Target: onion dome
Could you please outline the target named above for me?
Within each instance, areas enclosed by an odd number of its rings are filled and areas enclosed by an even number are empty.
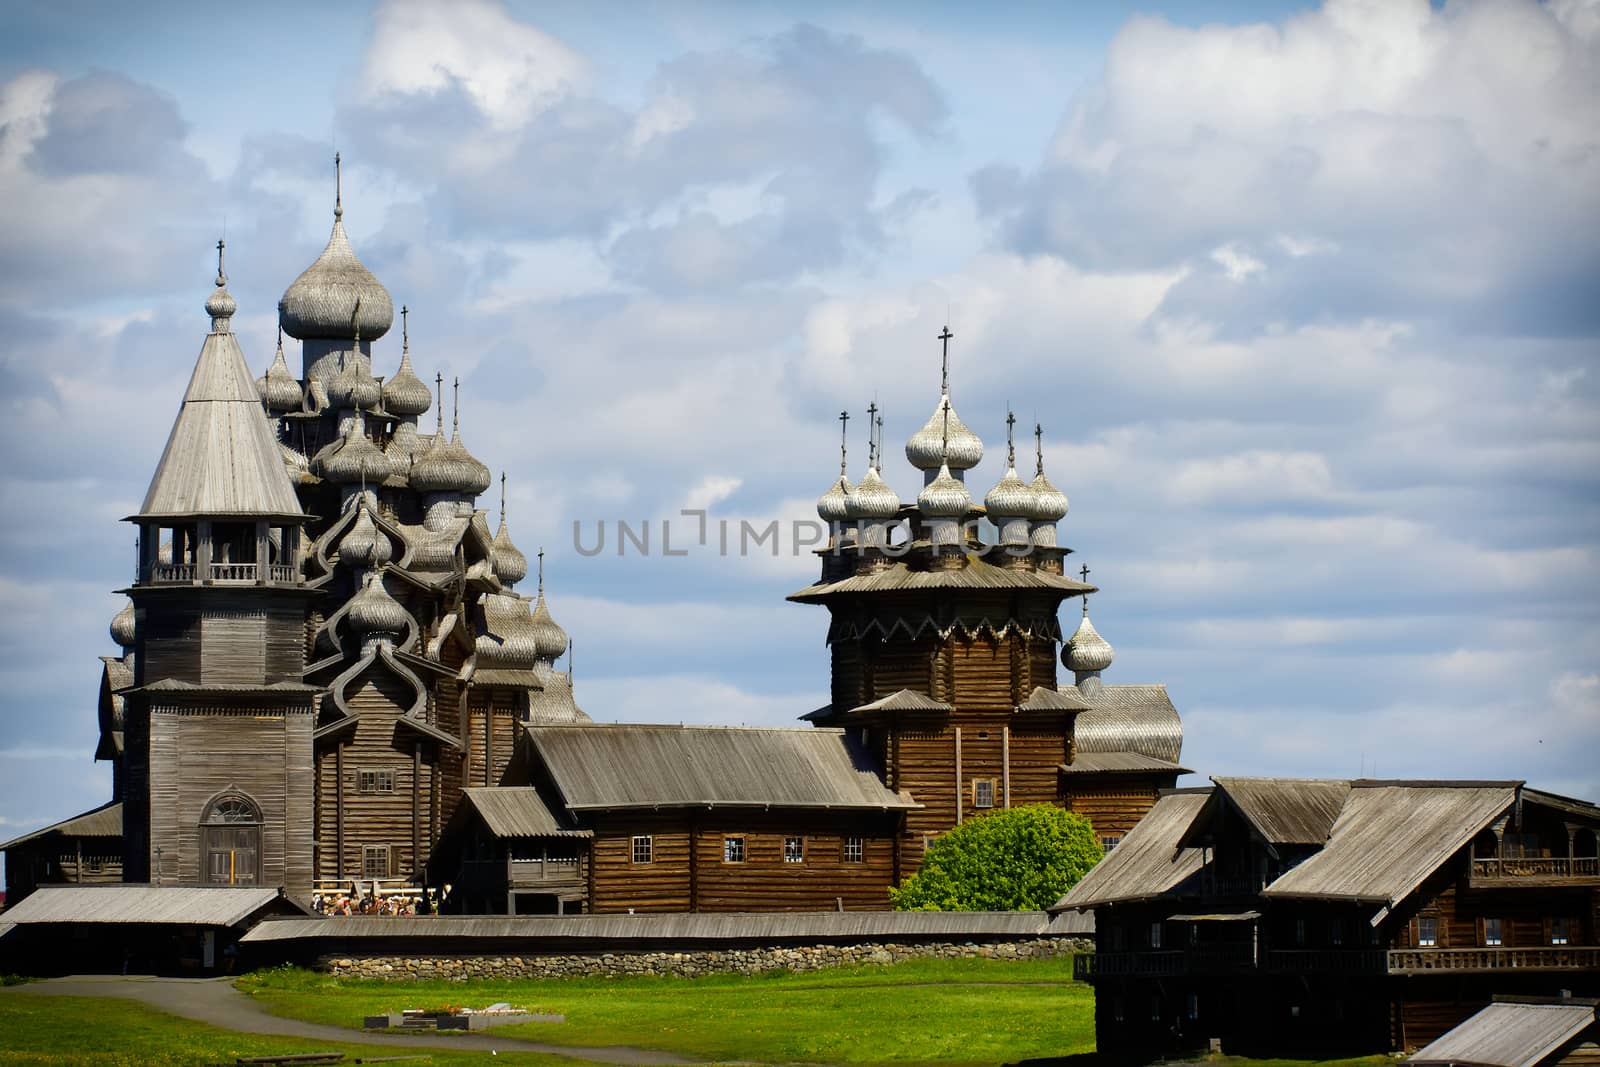
[[[390,457],[391,465],[396,472],[404,473],[409,467],[414,456],[422,446],[423,442],[417,431],[415,424],[409,421],[401,420],[396,425],[392,435],[384,447],[385,454]]]
[[[855,517],[863,520],[874,521],[887,521],[895,518],[899,514],[900,500],[894,490],[884,482],[876,468],[870,467],[860,484],[849,497]]]
[[[501,498],[500,523],[492,544],[495,577],[508,588],[527,576],[528,570],[527,558],[512,542],[509,533],[506,515],[506,475],[501,473]]]
[[[377,406],[381,397],[380,386],[368,367],[365,359],[358,349],[343,355],[341,368],[326,385],[327,398],[335,408],[368,410]]]
[[[392,557],[393,548],[389,538],[378,529],[364,500],[359,507],[357,518],[340,542],[337,554],[341,563],[356,568],[376,568],[389,562]]]
[[[1032,518],[1036,505],[1036,495],[1033,489],[1021,480],[1013,464],[1008,467],[1004,476],[984,497],[984,505],[991,519],[1018,518]]]
[[[410,615],[387,591],[375,572],[368,576],[362,588],[351,601],[346,616],[353,629],[358,633],[364,635],[376,633],[398,635],[406,633],[412,622]]]
[[[1113,660],[1113,648],[1096,630],[1089,618],[1085,604],[1085,612],[1080,623],[1063,648],[1061,658],[1064,666],[1076,673],[1090,673],[1102,671],[1110,666]]]
[[[964,484],[953,477],[949,465],[941,463],[937,476],[924,487],[917,497],[919,509],[925,517],[937,519],[959,519],[965,516],[971,505],[971,498]]]
[[[317,259],[288,287],[279,303],[279,321],[288,334],[297,339],[352,339],[359,336],[371,341],[382,337],[392,325],[393,309],[390,294],[356,256],[342,224],[342,196],[336,191],[335,219],[329,241]],[[339,160],[336,154],[336,176]]]
[[[294,377],[287,364],[283,346],[282,331],[280,327],[275,356],[265,375],[257,380],[256,385],[263,402],[270,411],[279,412],[299,410],[302,406],[304,396],[301,385]]]
[[[441,433],[427,452],[415,459],[409,473],[409,481],[412,488],[423,493],[435,492],[456,493],[472,496],[487,490],[492,480],[488,468],[471,455],[457,436],[446,443]]]
[[[964,471],[975,467],[983,457],[982,440],[964,424],[955,412],[946,393],[925,425],[910,437],[905,447],[906,458],[913,466],[925,472],[937,470],[947,461],[950,470]]]
[[[305,387],[305,410],[315,413],[320,413],[326,410],[330,405],[326,388],[321,379],[315,377],[308,380]]]
[[[817,512],[820,518],[829,523],[840,523],[849,521],[855,517],[855,511],[850,499],[853,489],[846,477],[842,474],[819,499],[817,505]]]
[[[110,625],[110,634],[114,642],[126,652],[134,648],[136,636],[136,619],[133,605],[130,599],[114,617]]]
[[[1035,521],[1046,522],[1056,522],[1065,517],[1069,510],[1067,496],[1053,485],[1041,470],[1028,488],[1033,496],[1033,507],[1027,517]]]
[[[544,597],[541,585],[532,613],[532,626],[538,659],[553,661],[565,653],[568,646],[568,634],[552,617]]]
[[[392,462],[366,435],[359,420],[345,436],[318,454],[313,465],[315,472],[327,481],[342,485],[351,485],[364,482],[375,483],[385,481],[392,473]]]
[[[237,309],[237,303],[226,288],[226,279],[223,262],[224,241],[218,240],[218,271],[215,281],[215,289],[206,301],[205,310],[212,320],[212,333],[229,333],[231,326],[231,318]]]
[[[383,384],[382,395],[385,411],[397,416],[420,416],[430,409],[433,397],[432,392],[415,374],[409,356],[409,346],[407,322],[408,308],[402,307],[403,335],[402,360],[396,373]]]

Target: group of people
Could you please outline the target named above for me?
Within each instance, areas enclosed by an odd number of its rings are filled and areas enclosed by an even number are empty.
[[[352,881],[347,892],[331,893],[316,892],[311,899],[311,909],[316,915],[335,916],[368,915],[396,916],[427,915],[437,913],[439,903],[451,888],[446,886],[436,899],[432,890],[422,887],[401,893],[382,894],[376,880],[368,892],[358,881]]]

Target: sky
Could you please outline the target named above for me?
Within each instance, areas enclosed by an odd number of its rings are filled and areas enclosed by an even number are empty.
[[[0,16],[0,719],[0,839],[73,815],[109,797],[109,765],[93,763],[99,662],[134,563],[132,526],[208,325],[203,309],[224,232],[235,330],[258,372],[272,359],[277,297],[323,247],[331,221],[334,151],[342,152],[344,220],[357,252],[411,314],[411,354],[420,374],[459,378],[463,440],[508,483],[511,532],[525,552],[545,546],[551,608],[573,637],[577,698],[595,719],[787,725],[827,700],[824,610],[783,601],[815,576],[817,562],[790,537],[740,554],[737,523],[806,520],[838,471],[838,412],[850,410],[850,477],[865,471],[867,404],[884,409],[885,478],[907,500],[920,485],[901,448],[938,402],[940,328],[950,325],[952,402],[987,447],[968,483],[978,497],[1004,473],[1006,410],[1043,425],[1046,470],[1072,501],[1060,538],[1091,571],[1093,620],[1117,651],[1106,682],[1165,683],[1185,722],[1184,764],[1205,775],[1506,778],[1600,799],[1600,9],[1596,0],[1153,4],[384,3],[341,5],[6,5]],[[731,552],[698,543],[687,507],[733,523]],[[616,521],[652,528],[651,552],[617,551]],[[399,364],[398,328],[373,348],[378,374]]]

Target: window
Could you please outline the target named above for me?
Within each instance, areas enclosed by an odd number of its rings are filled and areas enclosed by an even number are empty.
[[[257,885],[259,877],[261,819],[259,808],[250,800],[239,793],[218,797],[207,809],[200,826],[201,851],[204,858],[203,879],[210,884],[237,885]]]
[[[1306,942],[1307,927],[1305,918],[1296,918],[1294,926],[1294,942],[1296,946],[1304,946]]]
[[[745,849],[746,843],[744,837],[724,837],[724,863],[741,863],[745,862],[746,853]]]
[[[1198,994],[1194,992],[1187,993],[1186,1011],[1187,1017],[1190,1021],[1198,1020],[1199,1014],[1199,1003]]]
[[[857,836],[845,837],[843,855],[844,862],[851,863],[860,863],[864,861],[864,841],[862,837]]]
[[[1550,934],[1550,944],[1555,945],[1568,945],[1572,926],[1571,920],[1566,918],[1551,919]]]
[[[1483,923],[1483,942],[1485,946],[1501,946],[1503,942],[1503,920],[1499,918],[1484,918]]]
[[[1123,997],[1118,996],[1113,999],[1113,1017],[1115,1022],[1120,1024],[1125,1021],[1126,1005]]]
[[[1344,923],[1342,919],[1335,918],[1330,920],[1329,929],[1329,944],[1334,947],[1341,947],[1344,943]]]
[[[636,864],[645,864],[653,862],[653,837],[649,835],[640,835],[631,837],[631,861]]]
[[[1162,923],[1158,922],[1151,922],[1149,929],[1149,947],[1153,949],[1159,949],[1162,945]]]
[[[1417,921],[1417,946],[1422,947],[1435,947],[1438,942],[1438,921],[1436,917],[1419,917]]]
[[[389,769],[363,769],[358,772],[358,789],[360,793],[394,793],[394,784],[395,778],[394,771]]]
[[[974,779],[973,784],[973,804],[975,808],[985,809],[994,807],[994,799],[995,783],[993,779]]]
[[[362,877],[368,879],[389,877],[390,857],[389,846],[363,846]]]
[[[784,839],[784,850],[783,857],[785,863],[801,863],[804,859],[804,838],[791,836]]]
[[[1120,835],[1106,835],[1099,838],[1104,853],[1109,853],[1116,848],[1122,839]]]
[[[1161,1022],[1161,1000],[1159,994],[1152,996],[1150,1002],[1150,1018],[1152,1022]]]

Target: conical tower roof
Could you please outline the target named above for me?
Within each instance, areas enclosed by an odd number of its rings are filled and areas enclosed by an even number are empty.
[[[282,461],[276,439],[236,336],[230,331],[229,316],[215,313],[233,305],[219,267],[218,285],[206,308],[213,318],[213,328],[204,341],[181,406],[159,464],[137,516],[150,519],[202,516],[250,516],[260,518],[303,518],[303,513]]]

